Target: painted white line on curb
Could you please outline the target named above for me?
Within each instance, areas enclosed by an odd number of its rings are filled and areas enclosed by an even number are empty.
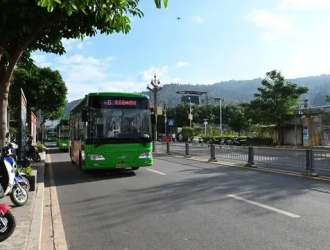
[[[152,169],[149,168],[146,170],[151,171],[158,174],[162,175],[166,175],[166,174]]]
[[[47,154],[48,158],[49,168],[49,179],[50,185],[51,207],[51,213],[53,225],[54,239],[54,248],[57,250],[68,250],[63,224],[58,198],[57,192],[54,179],[51,162],[50,156],[51,155]]]
[[[289,212],[266,205],[253,201],[247,199],[231,194],[232,195],[227,195],[227,196],[238,200],[243,201],[250,204],[264,208],[281,214],[294,218],[299,218],[300,216]]]

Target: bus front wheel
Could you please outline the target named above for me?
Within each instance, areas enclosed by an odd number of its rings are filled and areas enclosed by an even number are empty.
[[[132,170],[138,170],[139,168],[140,167],[136,167],[132,168]]]
[[[72,148],[70,146],[70,155],[71,163],[74,164],[75,164],[75,163],[72,157]]]

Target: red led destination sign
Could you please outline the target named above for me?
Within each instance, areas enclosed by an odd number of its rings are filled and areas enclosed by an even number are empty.
[[[137,106],[137,101],[135,100],[104,100],[103,102],[105,106]]]

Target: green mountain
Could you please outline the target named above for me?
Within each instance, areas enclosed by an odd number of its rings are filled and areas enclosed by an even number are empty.
[[[71,110],[79,103],[81,99],[73,101],[69,103],[68,103],[64,110],[65,115],[69,115]]]
[[[213,98],[220,97],[224,98],[226,103],[233,103],[248,102],[254,99],[254,93],[256,93],[258,88],[261,84],[262,78],[250,80],[240,80],[238,81],[234,80],[221,82],[210,85],[198,85],[176,84],[172,84],[164,85],[162,90],[159,93],[159,102],[161,105],[166,102],[170,106],[174,106],[180,102],[181,95],[175,93],[178,91],[182,91],[186,90],[195,91],[203,91],[208,92],[208,98]],[[319,76],[314,76],[292,79],[288,79],[288,80],[300,86],[304,86],[309,88],[309,92],[301,97],[304,99],[308,99],[310,105],[315,106],[330,105],[325,100],[325,96],[330,93],[330,75],[321,75]],[[70,102],[65,109],[67,115],[70,111],[80,100],[75,100],[77,101]],[[153,103],[153,97],[149,91],[141,92],[148,95]],[[204,95],[201,99],[205,99]]]

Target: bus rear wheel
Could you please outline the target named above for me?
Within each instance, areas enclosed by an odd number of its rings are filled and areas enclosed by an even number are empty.
[[[82,158],[81,151],[79,151],[79,168],[82,169]]]

